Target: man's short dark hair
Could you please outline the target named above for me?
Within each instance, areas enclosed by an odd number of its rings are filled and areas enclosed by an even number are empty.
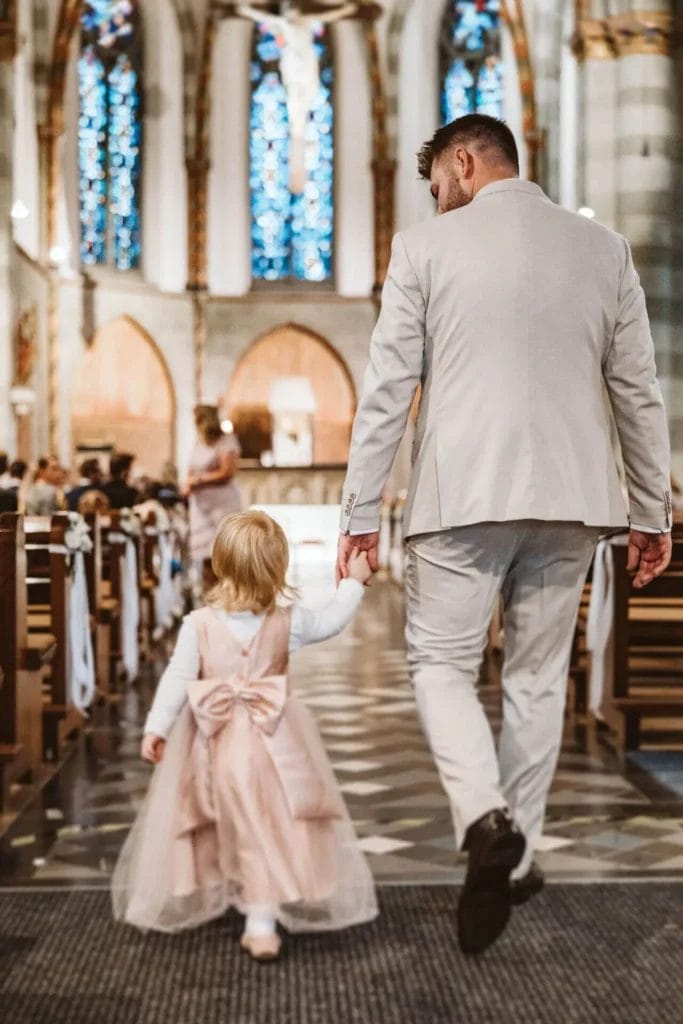
[[[130,469],[134,461],[134,455],[127,453],[116,453],[111,457],[110,464],[110,474],[112,478],[122,478]]]
[[[94,458],[88,458],[81,463],[80,470],[80,476],[88,480],[101,475],[101,468],[98,459]]]
[[[430,140],[425,142],[418,154],[418,171],[422,179],[430,180],[433,161],[448,150],[459,146],[473,146],[489,163],[508,166],[519,174],[519,159],[517,147],[513,133],[504,121],[484,114],[470,114],[457,119],[438,129]]]
[[[0,450],[0,475],[4,474],[7,470],[8,464],[8,456],[6,452]]]
[[[23,460],[16,460],[12,462],[9,470],[11,478],[23,480],[28,468],[27,463]]]

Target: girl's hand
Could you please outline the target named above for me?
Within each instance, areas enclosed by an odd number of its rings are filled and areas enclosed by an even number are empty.
[[[354,579],[365,586],[373,574],[368,561],[367,551],[355,549],[350,554],[348,565],[348,573],[350,578]]]
[[[141,747],[141,756],[143,760],[155,764],[161,762],[163,757],[166,744],[166,740],[163,737],[150,733],[143,735]]]

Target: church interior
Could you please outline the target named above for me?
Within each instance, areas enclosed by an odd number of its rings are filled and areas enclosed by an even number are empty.
[[[655,1024],[681,1016],[683,927],[683,17],[673,0],[255,0],[0,0],[0,675],[0,1016],[13,1024],[214,1024],[318,1024],[503,1024]],[[563,744],[536,856],[548,886],[518,914],[493,953],[474,963],[458,954],[451,907],[465,868],[456,850],[449,807],[417,715],[405,655],[403,517],[415,419],[413,410],[383,498],[378,574],[352,624],[340,636],[292,655],[290,681],[318,726],[378,891],[381,911],[374,923],[344,932],[296,936],[268,970],[240,957],[236,912],[183,934],[140,933],[111,919],[109,889],[114,865],[145,795],[151,768],[138,757],[144,722],[183,617],[200,598],[206,568],[188,519],[188,482],[213,444],[233,468],[229,508],[264,509],[282,526],[290,545],[289,579],[313,608],[333,594],[339,514],[351,433],[395,233],[435,215],[428,184],[418,179],[415,154],[437,128],[469,112],[504,118],[518,141],[522,177],[538,183],[550,199],[627,237],[645,294],[671,440],[674,556],[661,590],[631,592],[622,534],[601,539],[584,591],[572,651]],[[479,694],[495,731],[501,722],[502,620],[495,615],[482,665]]]

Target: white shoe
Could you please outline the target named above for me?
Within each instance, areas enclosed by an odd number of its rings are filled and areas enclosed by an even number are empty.
[[[242,936],[240,943],[242,949],[249,953],[253,959],[263,962],[276,960],[280,955],[282,943],[278,934],[274,932],[260,935],[250,935],[246,933]]]

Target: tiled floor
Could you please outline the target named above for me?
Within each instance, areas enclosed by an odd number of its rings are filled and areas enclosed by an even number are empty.
[[[401,591],[390,583],[378,583],[370,592],[352,627],[341,638],[296,653],[291,666],[295,687],[317,717],[337,775],[378,883],[453,883],[461,878],[462,865],[455,856],[448,807],[418,722],[403,654],[403,611]],[[0,886],[106,886],[118,851],[145,792],[150,770],[138,760],[140,726],[159,666],[150,666],[147,678],[129,695],[118,720],[94,720],[82,748],[46,787],[41,798],[22,815],[0,843]],[[550,798],[547,824],[537,858],[551,880],[585,881],[609,878],[683,878],[683,798],[648,785],[648,775],[640,771],[625,778],[610,751],[585,731],[568,725],[561,758]],[[499,720],[499,695],[495,682],[482,685],[481,695],[494,726]],[[326,587],[312,586],[307,596],[319,601]]]

